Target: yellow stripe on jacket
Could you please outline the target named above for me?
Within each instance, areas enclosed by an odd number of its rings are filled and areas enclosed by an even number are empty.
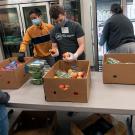
[[[50,31],[53,27],[53,25],[45,23],[42,22],[41,26],[37,26],[33,25],[27,29],[27,30],[23,38],[23,40],[20,46],[20,48],[19,52],[24,52],[26,51],[26,47],[30,42],[31,40],[34,45],[34,48],[33,53],[34,51],[34,56],[41,57],[49,56],[50,55],[49,50],[50,48],[51,50],[51,42],[49,37],[50,37],[49,35]]]

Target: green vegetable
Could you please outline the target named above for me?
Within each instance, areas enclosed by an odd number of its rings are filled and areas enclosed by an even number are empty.
[[[41,79],[42,77],[42,72],[31,72],[32,78],[37,79]]]
[[[43,69],[45,62],[46,61],[40,60],[36,60],[28,64],[27,65],[29,69],[29,72],[41,72],[42,68]]]
[[[56,76],[59,78],[71,78],[71,76],[67,73],[59,70],[57,71],[56,72]]]
[[[43,80],[41,79],[32,79],[31,82],[32,84],[39,85],[43,83]]]
[[[120,61],[113,58],[107,58],[107,64],[119,64],[120,62]]]

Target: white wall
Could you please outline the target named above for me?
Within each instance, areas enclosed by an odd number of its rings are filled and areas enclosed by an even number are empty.
[[[82,11],[81,9],[82,24],[83,28],[85,32],[85,38],[86,50],[85,48],[86,52],[85,50],[86,54],[86,59],[89,60],[91,65],[94,65],[94,56],[92,42],[92,22],[91,13],[91,9],[92,3],[91,5],[91,0],[81,0],[81,7]]]

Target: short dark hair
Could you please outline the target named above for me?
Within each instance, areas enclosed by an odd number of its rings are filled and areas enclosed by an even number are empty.
[[[120,4],[115,4],[117,3],[111,5],[111,11],[116,14],[119,14],[123,13],[123,9],[121,8]]]
[[[40,9],[36,8],[32,9],[29,13],[29,15],[30,15],[34,13],[39,16],[43,15],[42,14]]]
[[[65,15],[65,11],[63,7],[58,5],[53,5],[50,9],[49,14],[50,12],[50,17],[54,19],[57,19],[58,18],[60,14]]]

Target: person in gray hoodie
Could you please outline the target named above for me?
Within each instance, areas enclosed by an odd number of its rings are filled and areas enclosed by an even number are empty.
[[[6,106],[10,98],[9,94],[5,92],[0,91],[0,135],[8,135],[9,126],[8,119],[8,113],[6,109]]]

